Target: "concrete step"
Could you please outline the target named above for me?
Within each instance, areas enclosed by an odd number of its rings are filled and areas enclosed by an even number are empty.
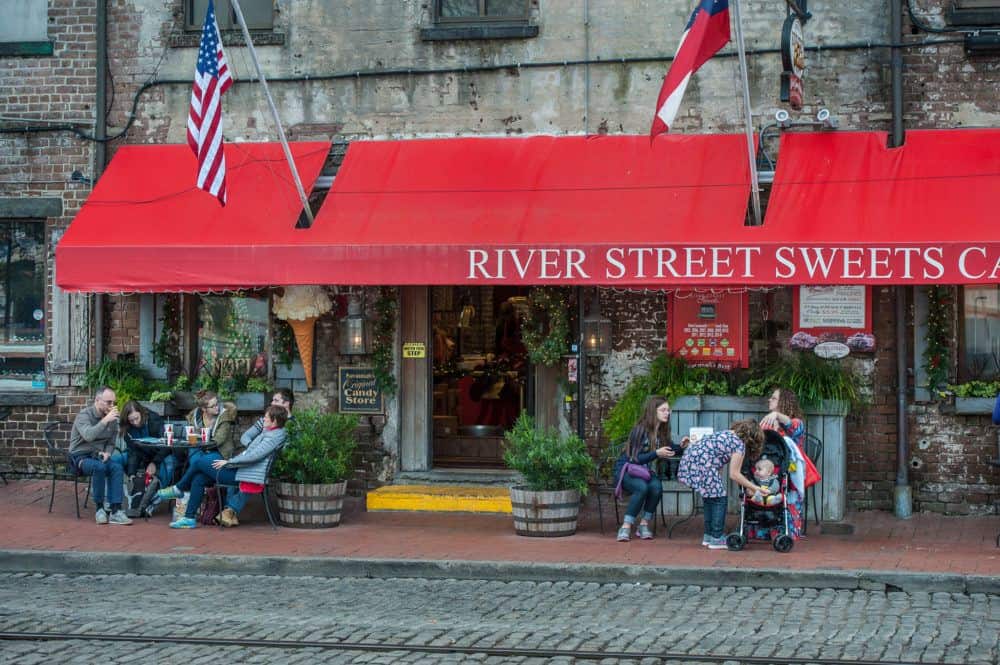
[[[455,512],[508,514],[512,512],[508,487],[480,485],[426,484],[396,484],[382,487],[367,494],[367,511]]]

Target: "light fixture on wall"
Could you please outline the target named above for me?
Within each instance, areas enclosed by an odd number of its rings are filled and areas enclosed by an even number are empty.
[[[596,288],[589,312],[583,322],[583,341],[587,355],[608,355],[611,350],[611,321],[601,315],[600,306],[600,293]]]
[[[363,314],[362,304],[356,296],[351,296],[348,305],[348,314],[340,322],[340,355],[356,355],[368,353],[370,335],[368,323]]]

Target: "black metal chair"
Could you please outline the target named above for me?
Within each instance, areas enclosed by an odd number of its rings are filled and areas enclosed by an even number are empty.
[[[54,421],[46,424],[43,430],[49,458],[52,469],[52,480],[48,513],[52,512],[56,484],[59,474],[59,467],[65,465],[68,474],[72,477],[74,484],[74,494],[77,519],[81,517],[78,495],[78,484],[81,478],[87,479],[84,505],[85,509],[89,500],[90,490],[90,479],[75,466],[69,453],[69,437],[72,427],[72,423],[67,421]],[[61,447],[61,443],[65,443],[65,447]]]
[[[11,409],[7,408],[2,408],[0,411],[0,422],[5,421],[11,414]],[[2,469],[0,467],[0,477],[3,481],[4,485],[9,484]]]
[[[277,530],[278,526],[271,509],[269,488],[270,484],[270,473],[274,463],[281,450],[280,448],[267,458],[264,475],[265,479],[263,490],[261,494],[268,520],[273,529]],[[234,484],[218,483],[215,484],[220,514],[225,508],[223,493],[223,489],[228,491],[233,490],[239,491],[238,483]],[[220,518],[219,523],[220,528],[223,528]]]
[[[822,440],[810,433],[804,433],[802,440],[802,445],[806,455],[818,468],[822,456],[823,444]],[[817,526],[820,524],[819,509],[819,505],[815,498],[816,488],[815,484],[806,490],[803,500],[803,517],[802,532],[804,536],[807,532],[808,518],[808,508],[811,503],[813,506],[814,516]]]

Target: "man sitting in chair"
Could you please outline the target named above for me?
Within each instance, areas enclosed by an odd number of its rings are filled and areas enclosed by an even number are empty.
[[[102,385],[97,391],[92,405],[82,410],[75,418],[71,431],[69,452],[73,465],[81,474],[92,477],[92,493],[96,508],[95,519],[97,524],[128,525],[132,523],[122,509],[124,470],[120,459],[112,456],[115,451],[115,440],[119,430],[119,412],[115,404],[116,396],[114,390]],[[110,513],[104,509],[105,497],[109,501]]]

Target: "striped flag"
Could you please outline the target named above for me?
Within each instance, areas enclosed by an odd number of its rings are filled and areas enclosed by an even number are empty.
[[[221,95],[233,84],[224,52],[216,19],[213,0],[209,0],[207,12],[203,28],[192,92],[187,133],[188,143],[198,159],[197,186],[217,197],[222,205],[226,204],[226,170],[222,139],[222,120]]]
[[[650,133],[651,140],[658,134],[667,132],[672,124],[691,75],[724,46],[730,41],[730,26],[728,0],[700,0],[687,24],[671,66],[666,76],[657,101],[656,110]]]

